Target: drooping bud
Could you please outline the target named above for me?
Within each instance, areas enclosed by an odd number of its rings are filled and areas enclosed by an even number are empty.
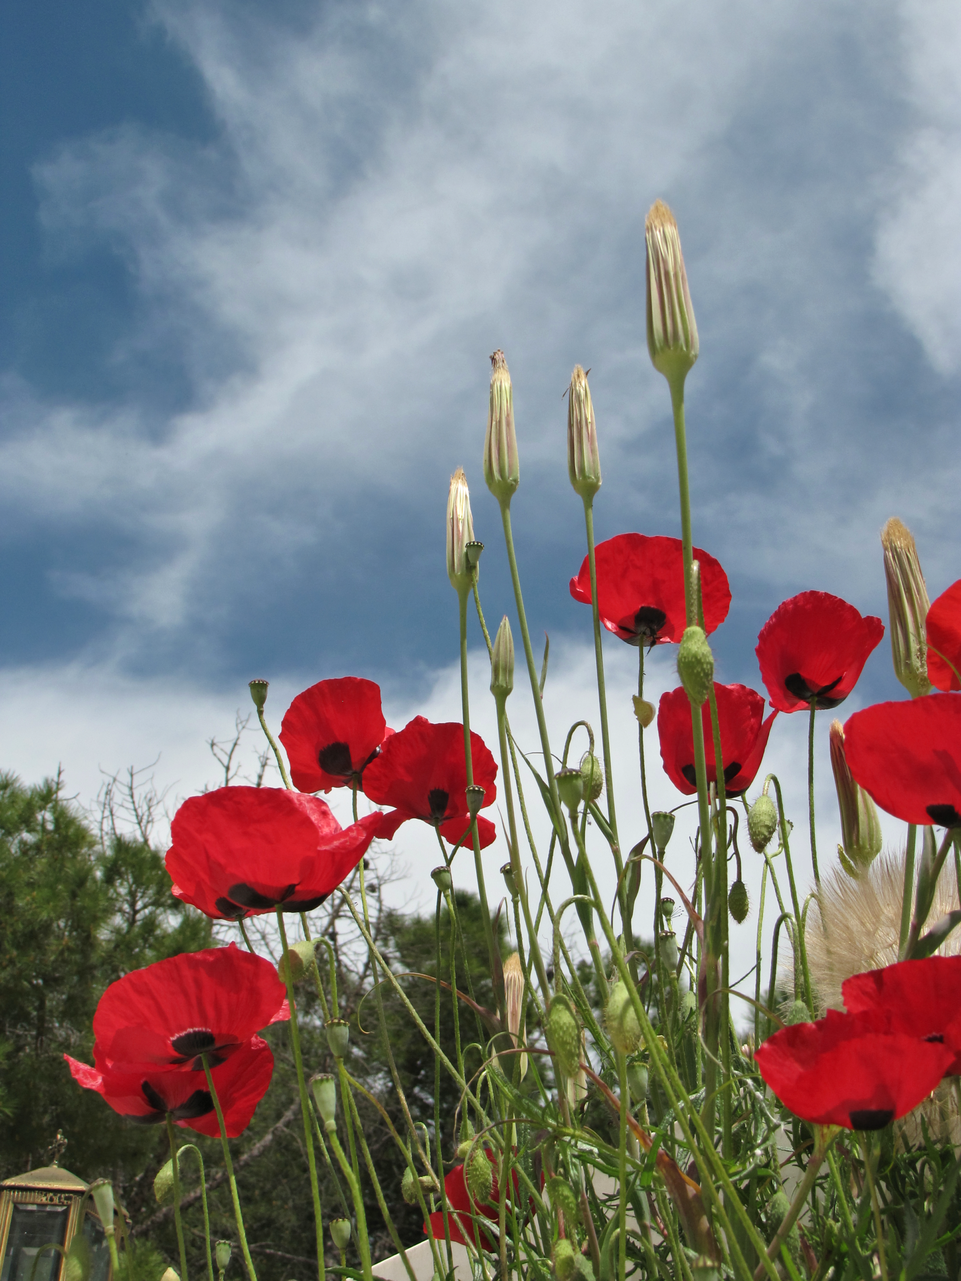
[[[346,1218],[337,1218],[330,1221],[330,1230],[331,1238],[336,1248],[342,1252],[346,1250],[351,1238],[351,1221]]]
[[[714,664],[713,655],[704,630],[696,625],[685,628],[679,647],[677,661],[677,668],[681,683],[693,705],[700,708],[707,699],[712,687],[714,672]]]
[[[278,963],[277,970],[279,979],[285,983],[289,980],[294,984],[302,977],[313,961],[315,944],[310,941],[302,940],[291,945],[284,953]]]
[[[505,699],[513,691],[515,658],[513,638],[508,618],[505,614],[498,629],[492,649],[491,662],[491,680],[490,689],[496,700]]]
[[[483,805],[485,793],[485,789],[481,786],[477,784],[471,784],[465,788],[465,795],[469,814],[472,819],[476,817]]]
[[[636,718],[642,729],[646,729],[654,720],[656,712],[655,706],[648,701],[637,695],[632,695],[632,700]]]
[[[699,349],[698,336],[676,221],[670,209],[658,199],[648,213],[645,226],[647,253],[647,333],[649,353],[654,367],[670,381],[675,378],[684,378],[697,359]]]
[[[417,1177],[408,1165],[404,1170],[402,1177],[401,1189],[402,1197],[406,1204],[413,1205],[417,1203],[417,1195],[416,1191]]]
[[[896,676],[914,698],[929,694],[933,686],[928,676],[925,622],[929,607],[929,599],[913,536],[900,520],[892,516],[881,531],[887,589],[893,663]]]
[[[651,816],[651,825],[654,842],[658,853],[663,854],[672,836],[675,824],[675,816],[672,812],[656,811]]]
[[[447,570],[452,585],[457,592],[470,590],[472,581],[472,572],[468,559],[467,544],[474,541],[474,535],[469,493],[464,471],[459,467],[452,477],[450,483],[447,507],[446,534],[446,550]]]
[[[591,499],[602,484],[595,419],[586,374],[578,364],[573,370],[568,397],[568,458],[569,476],[574,490],[584,499]]]
[[[778,816],[776,807],[773,801],[766,793],[762,793],[751,805],[748,815],[748,830],[751,843],[756,852],[763,853],[778,828]]]
[[[577,1257],[573,1246],[570,1240],[565,1237],[559,1239],[554,1243],[553,1252],[553,1263],[554,1273],[557,1281],[573,1281],[577,1268]]]
[[[487,1203],[492,1193],[493,1183],[493,1171],[492,1164],[486,1153],[480,1146],[475,1144],[472,1151],[467,1160],[464,1173],[467,1187],[476,1205],[483,1205]]]
[[[311,1087],[318,1112],[327,1130],[332,1132],[336,1127],[336,1117],[337,1095],[335,1078],[329,1074],[321,1074],[313,1077],[310,1082]]]
[[[512,864],[509,862],[501,866],[500,872],[504,879],[506,887],[512,899],[518,897],[518,890]]]
[[[325,1030],[328,1046],[333,1056],[339,1060],[344,1058],[348,1052],[350,1031],[349,1024],[345,1019],[331,1019],[325,1023]]]
[[[569,1078],[575,1074],[580,1061],[581,1040],[579,1023],[573,1007],[569,999],[564,994],[555,994],[549,1006],[546,1023],[546,1033],[549,1046],[565,1076]]]
[[[263,711],[266,701],[269,682],[265,679],[254,679],[249,682],[249,688],[252,700],[259,711]]]
[[[489,489],[500,503],[509,503],[519,483],[519,462],[513,412],[511,380],[503,351],[497,350],[490,356],[492,367],[488,421],[484,452],[484,476]]]
[[[547,1180],[546,1189],[551,1203],[555,1210],[564,1214],[565,1224],[568,1228],[576,1224],[579,1218],[579,1211],[576,1194],[570,1184],[563,1178],[555,1175]]]
[[[216,1242],[215,1247],[215,1257],[218,1270],[223,1275],[230,1262],[232,1249],[232,1245],[229,1240],[221,1239]]]
[[[585,801],[590,802],[596,801],[602,793],[604,786],[603,769],[601,763],[593,753],[589,751],[583,754],[580,763],[580,770],[583,781],[583,792]]]
[[[114,1194],[112,1182],[107,1179],[98,1179],[91,1184],[89,1189],[92,1195],[98,1216],[107,1236],[113,1235],[115,1228],[114,1222],[115,1210]]]
[[[175,1187],[172,1158],[167,1160],[157,1173],[153,1183],[153,1189],[157,1202],[162,1205],[168,1203],[173,1199]]]
[[[627,1071],[630,1090],[632,1098],[637,1105],[643,1104],[647,1097],[649,1082],[649,1069],[645,1063],[636,1060],[628,1063]]]
[[[431,877],[438,889],[443,893],[449,893],[452,887],[452,875],[448,866],[437,866],[431,872]]]
[[[558,771],[555,776],[560,800],[574,816],[584,796],[584,780],[580,770],[569,767]]]
[[[640,1046],[642,1037],[639,1022],[631,1000],[631,996],[623,980],[619,980],[612,989],[605,1010],[605,1024],[612,1043],[621,1053],[634,1054]]]
[[[728,905],[731,916],[738,924],[743,923],[749,913],[749,899],[747,887],[741,879],[737,879],[731,885],[728,898]]]
[[[879,816],[872,798],[854,779],[847,764],[844,745],[844,731],[840,720],[833,720],[829,737],[831,762],[839,805],[842,837],[842,845],[838,847],[840,860],[845,871],[855,877],[867,869],[880,852],[883,841]]]

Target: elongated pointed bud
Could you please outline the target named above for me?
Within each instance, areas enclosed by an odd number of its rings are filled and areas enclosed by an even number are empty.
[[[284,952],[277,966],[278,977],[285,984],[289,978],[291,982],[297,982],[304,974],[313,962],[314,956],[315,942],[302,940],[295,943]]]
[[[693,705],[699,707],[707,700],[712,686],[714,671],[713,655],[705,633],[701,627],[694,625],[685,629],[678,649],[677,668],[681,682]]]
[[[513,690],[515,657],[514,644],[508,618],[506,614],[502,619],[492,647],[491,662],[491,676],[490,689],[496,700],[507,698]]]
[[[513,412],[511,381],[503,351],[499,350],[490,355],[492,370],[490,388],[489,412],[484,452],[484,476],[489,489],[501,503],[509,503],[519,483],[519,462]]]
[[[579,1221],[579,1210],[576,1193],[569,1183],[560,1176],[552,1176],[547,1180],[545,1188],[551,1203],[555,1210],[563,1213],[565,1220],[565,1225],[569,1231]]]
[[[595,418],[586,374],[581,366],[576,365],[572,374],[568,397],[568,458],[569,476],[574,490],[584,499],[591,499],[602,484]]]
[[[503,966],[507,1028],[515,1048],[520,1045],[522,1037],[521,1023],[524,1005],[525,979],[519,955],[516,951],[508,957]],[[520,1054],[519,1078],[523,1079],[528,1068],[527,1054]],[[507,1066],[507,1076],[512,1074],[512,1068]]]
[[[887,522],[881,532],[888,600],[893,663],[896,676],[914,699],[930,693],[933,686],[928,676],[925,622],[929,607],[929,599],[913,536],[899,519],[892,517]]]
[[[107,1179],[100,1179],[93,1182],[90,1187],[98,1217],[107,1235],[113,1235],[115,1228],[114,1222],[115,1210],[114,1192],[112,1182]]]
[[[550,1003],[546,1023],[546,1033],[549,1046],[565,1076],[569,1078],[575,1075],[580,1062],[581,1039],[579,1023],[573,1007],[569,999],[564,994],[555,994]]]
[[[838,800],[843,844],[839,848],[840,862],[849,875],[856,876],[867,869],[880,852],[883,843],[879,815],[872,799],[854,779],[846,762],[843,727],[838,719],[831,723],[829,739],[831,762]]]
[[[751,806],[748,815],[748,830],[751,843],[756,852],[763,853],[778,828],[778,816],[775,804],[766,793],[762,793]]]
[[[468,544],[474,544],[474,535],[469,493],[465,473],[459,467],[451,479],[447,504],[446,547],[447,570],[452,586],[459,592],[469,590],[472,582],[471,557],[468,552]]]
[[[612,989],[605,1010],[605,1024],[612,1043],[621,1053],[632,1054],[638,1050],[642,1040],[640,1027],[628,989],[623,980],[619,980]]]
[[[647,255],[647,334],[649,351],[654,367],[670,381],[677,377],[683,379],[695,362],[699,351],[698,336],[676,221],[667,205],[658,199],[650,209],[645,224]]]

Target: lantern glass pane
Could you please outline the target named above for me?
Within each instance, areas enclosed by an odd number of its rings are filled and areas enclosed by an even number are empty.
[[[104,1231],[98,1219],[89,1213],[84,1218],[83,1232],[89,1244],[91,1253],[91,1269],[89,1281],[109,1281],[110,1269],[110,1254]]]
[[[7,1246],[0,1275],[0,1281],[31,1281],[32,1274],[34,1281],[54,1281],[58,1277],[61,1265],[61,1254],[53,1248],[44,1252],[34,1266],[40,1247],[50,1243],[64,1245],[70,1207],[14,1203]]]

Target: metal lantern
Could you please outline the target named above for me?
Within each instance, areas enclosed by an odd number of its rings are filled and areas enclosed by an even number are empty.
[[[82,1232],[90,1249],[90,1281],[111,1281],[110,1252],[92,1198],[88,1198],[81,1223],[81,1206],[89,1184],[55,1163],[8,1179],[0,1185],[0,1255],[2,1259],[1,1281],[61,1281],[64,1258],[57,1249],[42,1249],[56,1244],[67,1250],[78,1232]]]

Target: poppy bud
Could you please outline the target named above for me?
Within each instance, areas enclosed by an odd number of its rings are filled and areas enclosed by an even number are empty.
[[[612,1043],[616,1049],[625,1054],[632,1054],[637,1051],[641,1042],[641,1031],[628,989],[623,980],[619,980],[612,989],[605,1010],[605,1024]]]
[[[572,374],[568,398],[568,458],[569,476],[574,490],[584,499],[591,499],[602,484],[597,439],[596,426],[587,377],[581,366],[576,365]]]
[[[737,879],[732,884],[729,892],[728,903],[730,913],[735,922],[742,923],[747,917],[749,909],[749,898],[747,888],[741,879]]]
[[[249,682],[249,688],[252,699],[258,711],[263,711],[266,701],[269,682],[265,679],[254,679]]]
[[[472,582],[472,571],[468,561],[467,546],[474,538],[469,492],[464,470],[459,467],[451,478],[447,506],[446,547],[447,570],[452,585],[458,592],[469,590]]]
[[[546,1182],[546,1189],[551,1203],[555,1210],[563,1214],[567,1225],[575,1224],[578,1220],[578,1207],[576,1194],[568,1182],[559,1176],[553,1176]]]
[[[580,770],[571,767],[559,770],[555,776],[561,802],[566,806],[573,816],[576,812],[584,796],[584,780]]]
[[[582,776],[584,797],[587,802],[596,801],[603,791],[604,783],[602,767],[597,757],[590,752],[585,752],[580,761],[580,771]]]
[[[573,1281],[577,1268],[577,1257],[571,1241],[567,1238],[559,1238],[555,1243],[553,1249],[553,1260],[554,1274],[558,1281]]]
[[[452,887],[452,876],[450,870],[447,866],[439,866],[432,869],[431,876],[438,889],[443,893],[449,893]]]
[[[109,1236],[113,1235],[115,1230],[114,1223],[115,1208],[112,1182],[107,1179],[98,1179],[91,1184],[89,1189],[92,1194],[97,1213],[105,1232]]]
[[[693,990],[688,989],[682,994],[679,1006],[679,1011],[682,1022],[686,1022],[696,1014],[697,1008],[697,996]]]
[[[682,685],[694,707],[700,707],[707,699],[713,685],[714,667],[713,655],[705,633],[699,626],[694,625],[685,629],[678,649],[677,668]]]
[[[161,1276],[160,1281],[180,1281],[180,1277],[177,1271],[172,1267],[168,1266]]]
[[[156,1175],[153,1184],[153,1189],[157,1202],[162,1205],[172,1200],[175,1186],[173,1172],[172,1158],[166,1161]]]
[[[655,811],[651,816],[651,825],[654,842],[659,854],[664,852],[671,838],[675,824],[675,815],[669,812]]]
[[[479,785],[472,784],[466,787],[465,792],[466,800],[469,814],[472,819],[476,817],[483,805],[485,793],[485,789]]]
[[[520,1028],[525,981],[519,953],[513,952],[503,964],[507,1028],[515,1045],[517,1045]]]
[[[278,976],[282,982],[297,982],[303,975],[313,960],[315,943],[309,941],[302,940],[289,947],[282,956],[277,967]]]
[[[700,1254],[690,1264],[691,1269],[692,1281],[719,1281],[721,1272],[716,1261],[706,1254]]]
[[[513,412],[511,380],[503,351],[497,350],[490,357],[492,365],[488,422],[484,450],[484,470],[485,480],[492,494],[502,503],[509,503],[519,483],[519,464]]]
[[[656,712],[654,705],[637,695],[633,695],[632,700],[636,717],[642,729],[646,728],[653,722]]]
[[[417,1201],[416,1187],[417,1179],[412,1169],[408,1165],[403,1172],[401,1187],[401,1191],[403,1199],[407,1205],[414,1205]]]
[[[215,1257],[218,1269],[221,1274],[225,1271],[229,1264],[232,1250],[232,1245],[230,1241],[221,1239],[217,1241],[215,1245]]]
[[[777,810],[773,801],[766,793],[762,793],[751,806],[748,815],[748,830],[751,843],[756,852],[763,853],[778,828],[778,819]]]
[[[322,1119],[328,1132],[335,1130],[336,1126],[336,1115],[337,1095],[335,1078],[329,1074],[320,1074],[312,1078],[310,1082],[318,1112]]]
[[[514,644],[508,618],[505,614],[498,629],[492,649],[491,662],[491,681],[490,688],[496,699],[505,699],[513,691],[514,675]]]
[[[89,1243],[81,1231],[74,1236],[65,1254],[61,1281],[88,1281],[91,1273],[91,1253]]]
[[[506,887],[512,898],[517,898],[518,892],[512,865],[508,862],[503,865],[499,870],[504,879]]]
[[[564,994],[555,994],[550,1003],[546,1023],[546,1032],[548,1043],[565,1076],[572,1077],[579,1066],[581,1043],[579,1023],[570,1000]]]
[[[792,1026],[797,1024],[811,1022],[812,1018],[810,1010],[804,1001],[800,999],[796,999],[790,1005],[783,1019],[785,1026]]]
[[[865,870],[880,852],[883,843],[879,816],[873,801],[854,779],[847,764],[844,746],[844,730],[839,720],[834,720],[829,730],[830,754],[839,806],[842,836],[842,844],[839,848],[839,859],[848,875],[856,876]]]
[[[658,199],[648,213],[645,225],[647,253],[647,335],[649,352],[655,368],[670,380],[675,377],[684,378],[697,359],[699,348],[697,331],[676,221],[670,209]]]
[[[342,1019],[331,1019],[325,1025],[325,1031],[329,1048],[333,1056],[337,1059],[342,1059],[346,1056],[349,1046],[349,1023]]]
[[[346,1250],[351,1238],[351,1223],[349,1219],[343,1218],[337,1218],[330,1221],[330,1230],[331,1238],[336,1248],[342,1252]]]
[[[929,599],[913,536],[899,519],[892,517],[887,522],[881,532],[889,610],[890,634],[895,674],[914,699],[930,693],[933,686],[928,676],[925,622],[929,607]]]
[[[627,1073],[631,1096],[638,1105],[643,1104],[647,1097],[649,1081],[649,1069],[643,1062],[636,1061],[628,1064]]]
[[[465,1181],[468,1189],[475,1203],[479,1205],[485,1204],[490,1198],[493,1187],[493,1170],[491,1162],[483,1149],[475,1145],[466,1163],[465,1170]]]

